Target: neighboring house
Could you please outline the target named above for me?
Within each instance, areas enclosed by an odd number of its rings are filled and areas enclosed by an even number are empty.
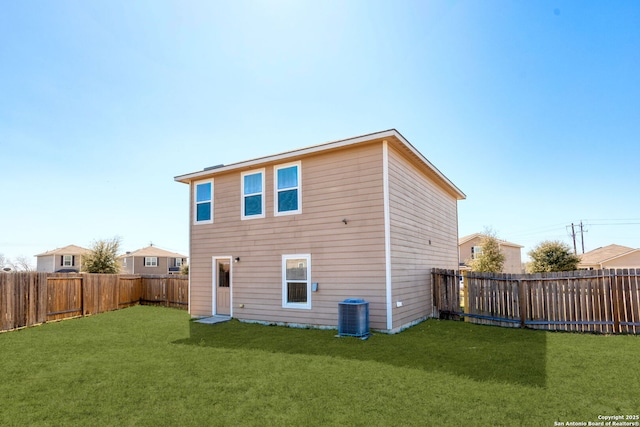
[[[459,239],[460,270],[470,270],[469,262],[475,258],[481,251],[482,238],[485,236],[480,233],[475,233]],[[503,268],[503,273],[514,273],[518,274],[524,272],[521,257],[521,250],[523,246],[503,240],[497,238],[501,252],[505,255],[505,262]]]
[[[613,244],[607,246],[598,248],[581,255],[581,261],[578,265],[579,269],[595,270],[599,269],[622,268],[640,268],[640,249],[636,249],[629,247]]]
[[[36,272],[78,272],[81,270],[82,262],[82,255],[90,251],[88,249],[73,245],[69,245],[64,247],[45,252],[37,255],[37,263]]]
[[[318,145],[178,176],[174,180],[190,185],[190,312],[193,317],[228,315],[241,320],[269,323],[337,327],[339,303],[348,298],[361,298],[369,302],[370,328],[395,333],[434,314],[431,281],[432,267],[453,269],[458,265],[457,236],[457,202],[466,196],[398,132],[394,129]]]
[[[160,275],[173,274],[179,274],[181,268],[187,261],[187,257],[184,255],[164,250],[152,245],[132,252],[128,252],[118,257],[118,263],[120,264],[121,272],[127,274],[156,274]]]

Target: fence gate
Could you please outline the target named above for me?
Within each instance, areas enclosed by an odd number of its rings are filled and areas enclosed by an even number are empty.
[[[434,305],[440,319],[446,319],[459,320],[460,316],[460,276],[456,271],[452,270],[434,269],[432,275],[433,281]]]

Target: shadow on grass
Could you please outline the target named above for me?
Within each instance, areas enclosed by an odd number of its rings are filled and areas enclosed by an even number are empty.
[[[478,381],[495,381],[535,387],[546,387],[546,336],[545,332],[476,325],[455,321],[428,320],[397,335],[375,334],[365,341],[350,337],[336,338],[337,330],[299,329],[243,323],[233,320],[225,323],[210,325],[190,322],[190,337],[174,343],[229,349],[259,350],[274,353],[313,355],[335,357],[353,360],[372,361],[402,367],[450,373]]]

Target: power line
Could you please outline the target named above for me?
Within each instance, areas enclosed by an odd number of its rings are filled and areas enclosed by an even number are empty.
[[[618,223],[596,223],[590,222],[587,224],[592,225],[605,226],[624,225],[640,225],[640,222],[636,222]]]
[[[598,219],[584,219],[584,221],[640,221],[640,218],[620,218],[612,219],[610,218],[606,219],[600,218]]]

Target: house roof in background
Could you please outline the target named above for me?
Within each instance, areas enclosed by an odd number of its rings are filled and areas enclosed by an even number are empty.
[[[469,235],[459,238],[459,245],[461,245],[470,241],[476,238],[481,238],[485,235],[481,233],[476,233]],[[504,240],[500,239],[497,239],[500,245],[516,247],[519,248],[523,248],[524,246]]]
[[[395,142],[409,157],[413,159],[444,188],[459,200],[465,199],[466,195],[457,187],[414,147],[395,129],[387,130],[345,139],[306,147],[268,156],[225,165],[219,165],[199,171],[174,177],[175,181],[189,183],[193,180],[206,178],[221,173],[239,169],[244,169],[261,164],[278,161],[286,161],[306,155],[352,146],[377,140],[388,139]]]
[[[60,248],[55,249],[35,255],[37,257],[43,256],[60,255],[81,255],[91,250],[75,245],[67,245],[67,246]]]
[[[177,253],[164,250],[155,246],[149,246],[144,248],[140,249],[120,255],[119,258],[132,257],[160,257],[183,258],[187,258],[187,256],[182,254]]]
[[[581,264],[597,264],[640,250],[625,246],[613,244],[607,246],[601,247],[585,253],[581,255]]]

